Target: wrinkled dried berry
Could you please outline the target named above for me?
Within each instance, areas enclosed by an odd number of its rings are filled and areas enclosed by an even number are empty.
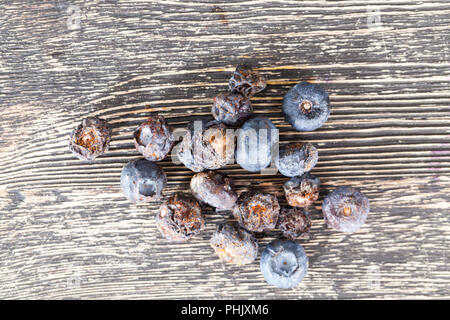
[[[280,149],[279,156],[277,160],[277,167],[281,174],[288,177],[301,176],[303,173],[308,172],[317,164],[318,158],[318,153],[316,148],[312,144],[308,143],[289,143]]]
[[[121,175],[121,187],[126,197],[133,203],[142,203],[157,200],[160,198],[162,190],[166,186],[167,180],[166,174],[158,164],[144,159],[140,159],[138,160],[130,161],[123,167]]]
[[[266,87],[266,80],[259,72],[254,70],[250,67],[243,65],[238,65],[231,78],[229,81],[229,88],[231,92],[237,92],[241,94],[246,97],[251,98],[257,93],[265,89]]]
[[[195,198],[211,206],[220,210],[224,210],[231,209],[235,204],[237,200],[237,195],[234,189],[234,184],[231,178],[214,171],[209,171],[203,172],[197,174],[192,177],[190,184],[191,191]]]
[[[322,210],[326,224],[336,230],[350,233],[359,230],[364,223],[370,210],[370,206],[368,198],[356,188],[345,186],[338,188],[326,196],[322,205]]]
[[[297,131],[312,131],[322,126],[327,120],[330,114],[330,108],[329,97],[326,91],[317,85],[305,82],[301,82],[296,85],[285,95],[283,103],[283,111],[287,122],[289,122]]]
[[[95,117],[88,117],[83,119],[81,124],[73,130],[70,137],[69,148],[80,160],[91,161],[103,154],[108,150],[112,132],[112,128],[106,120]]]
[[[258,172],[270,165],[272,158],[272,148],[274,144],[278,142],[278,132],[271,120],[265,117],[254,117],[254,118],[247,120],[242,126],[237,135],[236,158],[236,162],[245,170],[253,172]]]
[[[193,121],[189,124],[187,133],[179,144],[178,153],[177,151],[178,158],[186,167],[195,172],[199,172],[208,169],[214,170],[224,167],[233,158],[234,146],[234,135],[226,132],[227,128],[224,124],[206,119]]]
[[[220,259],[228,263],[239,265],[249,264],[256,259],[258,251],[258,244],[255,237],[251,233],[240,227],[234,224],[220,224],[217,228],[210,241],[212,247]]]
[[[260,265],[261,271],[267,283],[276,287],[286,289],[295,287],[299,284],[307,273],[308,265],[308,259],[302,246],[292,241],[274,240],[265,248],[261,255]]]
[[[294,177],[289,180],[284,184],[283,188],[285,193],[286,199],[289,205],[295,207],[305,207],[309,206],[318,199],[319,195],[320,179],[309,173],[306,173],[299,177]]]
[[[233,215],[241,225],[249,231],[260,232],[267,230],[274,229],[276,226],[279,214],[280,207],[276,196],[269,194],[256,191],[251,191],[249,192],[243,192],[239,197],[236,205],[233,209]]]
[[[148,160],[155,161],[159,161],[165,158],[165,157],[169,152],[174,142],[174,138],[172,128],[167,123],[163,116],[153,116],[143,123],[135,130],[133,135],[134,139],[134,143],[137,150],[139,152]]]
[[[212,114],[215,119],[220,122],[224,123],[228,125],[238,125],[250,117],[253,111],[250,100],[242,95],[238,93],[223,93],[218,95],[214,98],[214,102],[212,108]]]
[[[291,240],[307,237],[309,233],[311,225],[311,220],[306,211],[302,208],[283,208],[280,215],[278,222],[278,226],[281,231],[285,237]]]
[[[201,208],[197,200],[190,196],[177,193],[171,197],[161,205],[159,212],[156,216],[156,225],[161,234],[168,240],[172,242],[184,242],[196,235],[202,230],[204,229],[205,223],[201,210]]]

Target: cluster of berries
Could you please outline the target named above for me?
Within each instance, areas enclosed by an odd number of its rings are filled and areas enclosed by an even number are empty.
[[[234,152],[236,161],[245,170],[257,172],[269,166],[272,159],[274,125],[267,117],[252,117],[251,98],[266,87],[266,79],[252,68],[240,65],[235,70],[229,82],[229,92],[215,96],[212,108],[213,119],[205,119],[200,122],[200,131],[192,121],[182,141],[178,143],[176,155],[185,166],[196,173],[189,182],[192,195],[177,193],[167,199],[161,206],[156,216],[156,227],[166,239],[173,242],[185,242],[203,230],[205,223],[200,203],[206,204],[219,211],[230,210],[237,222],[219,224],[209,242],[219,258],[228,263],[240,265],[251,263],[257,258],[258,244],[254,234],[278,228],[286,239],[273,240],[262,252],[260,262],[261,272],[268,283],[281,288],[292,288],[302,280],[308,269],[308,259],[303,248],[296,240],[307,237],[311,227],[311,218],[306,208],[319,199],[320,180],[310,173],[318,161],[318,150],[311,143],[290,143],[282,147],[276,157],[276,166],[281,174],[290,178],[283,186],[286,199],[290,207],[281,208],[276,196],[256,190],[237,194],[232,178],[215,171],[227,165]],[[175,145],[174,131],[163,116],[152,116],[135,130],[133,135],[135,147],[146,159],[132,160],[124,166],[121,175],[121,187],[126,197],[133,203],[143,203],[159,199],[167,181],[166,174],[156,162],[165,158]],[[286,119],[297,131],[310,131],[321,127],[326,121],[330,113],[329,95],[317,85],[300,81],[284,96],[283,109]],[[323,199],[322,209],[325,221],[330,227],[343,232],[355,232],[363,225],[369,212],[369,200],[358,190],[351,187],[339,187]],[[86,119],[71,133],[69,148],[81,160],[91,161],[108,150],[112,132],[111,126],[104,120],[94,116]],[[227,135],[228,126],[240,126],[235,154],[234,139]],[[247,131],[264,129],[264,134],[256,135],[256,148],[252,148]]]

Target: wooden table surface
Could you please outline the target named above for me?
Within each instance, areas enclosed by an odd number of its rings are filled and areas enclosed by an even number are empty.
[[[145,1],[5,0],[0,6],[0,298],[65,299],[180,299],[223,299],[450,298],[449,238],[450,184],[450,3],[446,1],[379,0],[311,1]],[[267,89],[252,100],[255,114],[267,115],[280,130],[281,141],[310,141],[318,147],[320,159],[313,171],[322,181],[323,193],[311,211],[313,221],[311,239],[301,241],[311,261],[307,277],[296,289],[282,290],[267,285],[259,270],[259,261],[241,268],[222,264],[208,245],[212,231],[226,216],[206,209],[207,230],[186,244],[171,244],[163,240],[156,229],[154,217],[160,204],[132,205],[123,195],[119,185],[121,169],[126,162],[139,158],[130,136],[137,125],[152,113],[162,114],[174,127],[184,127],[190,119],[209,114],[213,95],[227,90],[227,81],[234,67],[241,62],[255,66],[269,79]],[[320,84],[329,92],[333,111],[326,125],[313,132],[296,132],[285,122],[281,110],[282,98],[290,87],[301,79]],[[355,234],[341,234],[326,227],[321,216],[321,201],[326,193],[343,184],[360,188],[371,200],[371,212],[363,228]],[[90,165],[79,161],[68,150],[69,133],[86,115],[109,119],[114,128],[110,151]],[[221,170],[234,178],[240,192],[255,187],[275,193],[285,205],[282,189],[286,177],[249,174],[235,164]],[[161,162],[169,180],[164,198],[178,191],[187,191],[193,172],[170,161],[170,157]],[[258,236],[261,249],[280,234],[276,231]]]

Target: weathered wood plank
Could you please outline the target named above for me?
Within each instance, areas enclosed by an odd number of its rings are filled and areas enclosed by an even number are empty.
[[[448,250],[450,235],[450,67],[450,4],[446,1],[306,1],[64,1],[6,1],[0,3],[0,210],[0,298],[164,298],[258,298],[262,299],[367,298],[450,298],[450,276]],[[169,244],[160,237],[153,222],[158,203],[137,206],[129,203],[120,192],[119,181],[122,165],[138,156],[130,136],[135,127],[151,113],[162,113],[174,127],[183,127],[192,118],[209,114],[213,95],[226,90],[228,76],[237,63],[250,63],[269,78],[267,90],[252,100],[255,113],[268,115],[280,130],[282,142],[305,140],[318,145],[320,160],[313,173],[320,177],[324,187],[320,199],[337,186],[348,184],[362,188],[371,201],[372,211],[363,230],[351,235],[337,234],[323,224],[319,200],[312,210],[313,222],[311,239],[301,241],[311,261],[308,276],[295,290],[281,290],[267,286],[259,272],[259,262],[243,267],[225,266],[217,260],[207,242],[216,224],[230,217],[205,208],[208,224],[205,232],[187,244]],[[313,133],[294,132],[283,118],[280,107],[286,90],[301,79],[321,84],[331,94],[332,114],[326,125]],[[67,147],[70,131],[88,114],[107,118],[115,129],[110,151],[92,164],[81,163],[70,154]],[[277,195],[285,206],[281,187],[286,177],[249,174],[233,164],[221,170],[234,178],[240,191],[257,187]],[[170,180],[164,196],[187,190],[192,172],[167,159],[161,162]],[[276,231],[258,236],[261,248],[280,234]]]

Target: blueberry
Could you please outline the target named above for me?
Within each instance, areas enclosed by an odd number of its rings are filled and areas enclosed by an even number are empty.
[[[252,97],[257,93],[265,89],[266,87],[266,81],[264,77],[257,71],[253,70],[251,67],[243,65],[238,65],[232,76],[229,81],[229,88],[231,92],[235,92],[239,93],[248,98]]]
[[[157,163],[143,159],[131,161],[123,167],[121,175],[121,187],[126,197],[133,203],[140,203],[147,202],[159,199],[161,195],[161,193],[167,182],[167,178],[165,173]]]
[[[244,169],[251,172],[258,172],[270,165],[272,158],[272,148],[274,144],[278,142],[278,138],[275,125],[267,117],[254,117],[254,118],[247,120],[238,131],[237,135],[236,158],[236,162]],[[261,130],[267,130],[265,132]]]
[[[297,131],[312,131],[322,126],[327,120],[330,114],[330,108],[329,97],[326,91],[317,85],[306,82],[300,82],[288,91],[283,100],[283,111],[287,122],[289,122]]]
[[[249,232],[234,224],[219,224],[209,243],[220,259],[228,263],[240,265],[249,264],[255,260],[258,252],[258,244],[254,236]]]
[[[311,220],[307,212],[302,208],[283,208],[281,212],[280,216],[278,220],[278,226],[280,230],[287,239],[293,240],[307,237],[309,233],[311,225]]]
[[[238,93],[223,93],[218,95],[214,98],[214,102],[212,108],[212,114],[215,119],[220,122],[224,123],[228,125],[240,125],[244,121],[250,117],[253,111],[250,100],[242,95]]]
[[[83,119],[81,124],[73,130],[70,137],[69,146],[70,151],[81,160],[87,161],[91,161],[103,154],[109,149],[109,145],[112,133],[112,128],[106,120],[95,117],[88,117]]]
[[[168,240],[172,242],[185,242],[197,234],[204,229],[205,223],[199,203],[191,196],[178,193],[171,197],[161,205],[160,209],[156,217],[156,225],[161,234]]]
[[[250,191],[241,193],[236,204],[233,209],[233,214],[241,226],[250,231],[259,232],[276,228],[280,207],[276,196],[270,194],[257,191]]]
[[[227,165],[233,157],[234,147],[234,135],[227,132],[227,128],[224,124],[208,119],[199,119],[189,123],[188,131],[180,143],[177,152],[178,159],[188,168],[195,172],[200,172],[206,169],[216,170]]]
[[[357,189],[352,187],[344,186],[343,187],[339,187],[331,193],[326,196],[322,205],[322,210],[326,224],[338,231],[351,233],[359,230],[364,223],[370,210],[370,206],[369,201],[366,196]]]
[[[190,184],[191,191],[195,198],[211,206],[220,210],[224,210],[231,209],[235,204],[237,200],[237,195],[235,191],[233,180],[226,176],[214,171],[209,171],[203,172],[197,174],[192,177]]]
[[[153,116],[143,123],[135,130],[133,135],[134,139],[134,143],[137,150],[139,152],[148,160],[155,161],[159,161],[165,158],[165,157],[169,152],[174,142],[174,138],[172,130],[163,116]]]
[[[319,195],[320,179],[309,173],[306,173],[299,177],[294,177],[289,180],[284,184],[283,188],[285,193],[286,199],[289,205],[295,207],[305,207],[309,206],[318,199]]]
[[[261,271],[267,283],[280,288],[286,289],[295,287],[299,284],[307,273],[308,263],[308,259],[304,250],[300,245],[292,241],[275,240],[269,243],[262,253],[260,263]]]
[[[280,148],[279,156],[276,162],[278,169],[282,175],[289,177],[300,176],[309,171],[317,164],[318,158],[318,153],[316,148],[312,144],[308,143],[290,143]]]

